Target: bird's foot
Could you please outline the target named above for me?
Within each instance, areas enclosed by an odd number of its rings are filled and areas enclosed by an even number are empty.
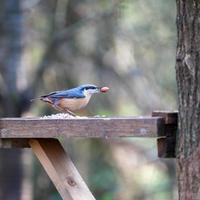
[[[74,117],[78,116],[77,115],[71,111],[69,110],[65,110],[65,112]]]
[[[78,116],[76,114],[69,110],[65,108],[61,108],[61,107],[57,105],[53,105],[53,107],[57,110],[61,112],[67,113],[72,116],[74,117]]]

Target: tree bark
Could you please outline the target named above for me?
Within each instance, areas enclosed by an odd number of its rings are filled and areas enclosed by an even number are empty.
[[[176,61],[176,71],[178,91],[179,119],[179,129],[178,138],[177,156],[178,160],[177,164],[179,195],[179,199],[184,200],[195,200],[200,199],[200,0],[177,0],[177,19],[178,39]]]

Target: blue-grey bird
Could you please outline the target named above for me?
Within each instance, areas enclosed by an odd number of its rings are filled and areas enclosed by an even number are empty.
[[[43,95],[36,99],[40,99],[40,100],[49,104],[54,108],[62,112],[67,112],[73,115],[75,114],[73,112],[81,109],[85,107],[88,103],[90,99],[93,94],[102,92],[106,92],[110,89],[107,87],[98,87],[95,85],[90,84],[86,84],[84,85],[78,86],[78,87],[66,90],[59,91],[55,91],[45,95]]]

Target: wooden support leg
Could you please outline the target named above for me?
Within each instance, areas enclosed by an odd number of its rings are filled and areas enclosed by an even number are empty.
[[[29,144],[35,154],[39,160],[54,184],[61,196],[63,200],[95,200],[95,199],[89,190],[87,186],[78,172],[73,163],[66,152],[65,151],[60,143],[57,139],[30,139]]]

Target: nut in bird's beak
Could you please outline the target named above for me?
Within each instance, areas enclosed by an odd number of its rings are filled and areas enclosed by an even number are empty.
[[[105,93],[110,89],[107,87],[100,87],[100,92]]]

